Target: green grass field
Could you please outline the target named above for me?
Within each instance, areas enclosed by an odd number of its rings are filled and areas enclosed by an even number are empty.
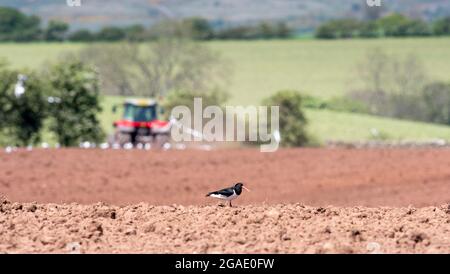
[[[325,110],[318,110],[306,109],[306,116],[309,121],[309,131],[313,136],[317,138],[320,143],[331,140],[336,141],[357,141],[374,139],[370,129],[375,129],[387,140],[399,140],[428,141],[432,139],[441,139],[450,140],[450,127],[446,126],[401,120],[386,118],[368,115],[340,112]]]
[[[309,123],[308,130],[321,144],[328,140],[343,141],[354,141],[367,140],[372,138],[371,129],[376,129],[386,138],[392,140],[417,140],[424,141],[436,138],[450,140],[450,127],[439,125],[407,121],[378,117],[369,115],[322,110],[306,109],[305,111]],[[103,114],[100,117],[103,127],[108,133],[112,133],[112,125],[113,121],[119,119],[121,115],[121,108],[115,113],[112,112],[112,106],[119,104],[123,101],[123,98],[116,96],[107,96],[102,99]]]
[[[347,92],[355,82],[357,76],[355,68],[369,50],[379,47],[392,54],[403,56],[412,53],[419,57],[424,63],[432,79],[450,81],[450,38],[429,38],[346,40],[327,41],[310,39],[287,40],[251,41],[216,41],[206,43],[213,49],[217,51],[231,63],[233,68],[230,90],[231,95],[230,104],[259,104],[261,99],[281,89],[294,89],[326,98]],[[71,43],[58,44],[36,43],[34,44],[0,44],[0,58],[5,56],[14,67],[39,67],[49,60],[56,59],[63,51],[75,51],[86,45]]]
[[[379,47],[392,54],[403,56],[412,53],[419,57],[424,63],[431,77],[439,80],[450,81],[450,38],[417,38],[413,39],[390,39],[322,41],[313,39],[257,41],[216,41],[206,43],[232,63],[233,73],[229,90],[232,96],[229,104],[236,105],[259,104],[262,99],[281,89],[295,89],[302,92],[325,98],[343,94],[351,88],[356,76],[355,66],[369,50]],[[310,123],[309,130],[319,141],[332,140],[365,140],[371,137],[370,129],[375,128],[389,139],[400,139],[423,140],[435,138],[450,139],[450,127],[437,125],[396,120],[365,115],[319,110],[305,110]],[[7,44],[0,44],[0,58],[4,57],[16,68],[30,67],[37,68],[56,58],[65,51],[77,51],[86,45],[73,43],[53,44],[40,43],[30,44]],[[112,114],[111,106],[121,102],[121,98],[108,96],[103,99],[103,113],[99,116],[106,131],[110,133],[112,123],[121,113]]]

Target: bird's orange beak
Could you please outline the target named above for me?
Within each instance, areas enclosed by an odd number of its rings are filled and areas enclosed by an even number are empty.
[[[250,192],[250,190],[244,186],[242,186],[246,191]]]

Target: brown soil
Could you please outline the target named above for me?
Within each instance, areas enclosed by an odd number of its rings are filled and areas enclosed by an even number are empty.
[[[341,149],[286,149],[273,153],[263,153],[250,149],[212,151],[134,151],[64,149],[60,150],[37,150],[30,152],[23,151],[9,154],[0,151],[0,191],[11,200],[19,202],[62,203],[75,202],[85,204],[100,202],[122,205],[144,202],[155,205],[181,204],[186,205],[214,205],[216,201],[204,197],[206,193],[241,181],[252,190],[235,201],[236,205],[263,203],[301,203],[319,206],[333,205],[344,206],[421,206],[438,205],[450,202],[450,149],[375,149],[371,150]]]
[[[450,253],[450,206],[415,208],[310,207],[298,204],[261,206],[243,206],[236,208],[209,206],[154,206],[143,203],[126,207],[108,206],[100,203],[92,205],[66,204],[65,205],[4,203],[1,208],[0,219],[0,252],[15,253],[401,253]]]
[[[64,149],[60,150],[35,150],[31,152],[21,151],[8,154],[0,151],[0,192],[12,201],[0,197],[0,253],[84,252],[89,253],[194,253],[422,253],[450,253],[450,149],[375,149],[371,150],[337,149],[287,149],[266,155],[256,150],[182,151],[133,151]],[[242,181],[253,191],[244,193],[234,202],[235,208],[217,206],[216,201],[204,196],[208,192],[237,182]]]

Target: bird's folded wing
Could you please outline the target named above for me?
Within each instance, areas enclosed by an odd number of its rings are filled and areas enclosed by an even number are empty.
[[[226,188],[215,192],[214,194],[218,194],[226,196],[230,196],[234,194],[234,192],[232,188]]]

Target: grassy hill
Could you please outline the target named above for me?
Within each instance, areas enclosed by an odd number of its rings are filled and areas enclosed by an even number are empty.
[[[222,41],[208,42],[207,44],[231,62],[233,69],[230,90],[232,97],[229,103],[242,105],[253,104],[259,104],[262,98],[266,97],[281,89],[294,89],[320,97],[327,98],[345,93],[355,85],[357,75],[356,66],[367,52],[378,47],[389,53],[402,56],[413,54],[419,57],[426,67],[432,79],[450,81],[450,38],[431,38],[347,40],[325,41],[308,39],[296,40],[244,41]],[[39,67],[47,61],[57,58],[63,51],[75,51],[82,48],[84,44],[69,43],[57,44],[40,43],[28,44],[12,44],[0,44],[0,58],[5,56],[14,67]]]
[[[392,39],[321,41],[304,39],[300,40],[246,41],[208,42],[209,46],[221,54],[233,64],[234,70],[229,90],[233,96],[229,103],[233,105],[259,104],[263,98],[281,89],[294,89],[325,98],[345,93],[352,85],[356,76],[355,66],[368,51],[379,46],[389,53],[398,55],[415,54],[424,62],[432,78],[450,81],[450,38],[425,38],[423,39]],[[310,122],[310,131],[319,141],[334,140],[366,140],[372,137],[370,131],[374,127],[388,139],[409,139],[422,140],[436,138],[450,139],[450,127],[390,119],[357,114],[319,110],[307,110],[306,114]],[[84,44],[65,43],[57,44],[37,43],[33,44],[0,44],[0,57],[7,58],[15,68],[30,67],[36,68],[55,58],[64,51],[75,51],[82,48]],[[105,130],[110,133],[112,123],[120,114],[111,114],[111,106],[121,102],[122,98],[107,96],[103,101],[104,111],[100,117]]]
[[[233,96],[230,103],[239,104],[257,104],[261,98],[265,97],[280,89],[294,89],[320,97],[329,97],[347,92],[355,83],[357,75],[356,66],[371,49],[380,48],[391,54],[403,56],[413,54],[419,57],[424,63],[431,77],[435,79],[450,81],[450,61],[450,38],[433,38],[429,39],[397,39],[353,40],[324,41],[318,40],[261,41],[257,42],[212,42],[211,47],[218,50],[233,63],[234,67],[233,81],[230,90]]]

